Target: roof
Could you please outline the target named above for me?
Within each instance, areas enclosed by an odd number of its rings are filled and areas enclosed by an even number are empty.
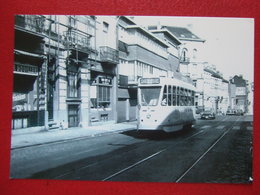
[[[247,83],[245,79],[244,80],[242,76],[238,76],[236,75],[231,79],[230,80],[231,83],[236,85],[236,87],[246,87],[247,85]]]
[[[162,45],[166,46],[164,47],[169,47],[169,45],[160,39],[158,38],[150,32],[142,27],[141,27],[137,25],[130,25],[125,28],[130,29],[135,29],[139,30],[152,38],[153,38],[153,40],[161,44]]]
[[[171,37],[174,41],[176,41],[179,46],[181,43],[179,39],[173,34],[168,30],[166,29],[162,29],[160,30],[150,30],[150,32],[155,33],[161,33],[161,32],[166,34]]]
[[[128,23],[131,23],[131,25],[136,25],[136,24],[132,19],[131,17],[127,16],[120,15],[122,16],[118,16],[118,19],[126,20]]]
[[[221,75],[217,72],[214,71],[207,68],[204,68],[204,72],[205,71],[209,73],[214,77],[217,78],[222,79],[223,82],[228,83],[228,81],[224,79],[222,75]]]
[[[166,28],[179,39],[182,40],[186,40],[197,41],[204,42],[206,41],[200,38],[196,35],[186,28],[182,27],[167,26],[163,26],[163,28]]]

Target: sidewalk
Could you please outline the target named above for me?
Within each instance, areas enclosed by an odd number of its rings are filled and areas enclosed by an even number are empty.
[[[39,145],[48,143],[59,142],[72,139],[78,139],[88,137],[93,137],[98,136],[109,133],[117,132],[121,132],[136,129],[136,121],[132,122],[128,122],[113,124],[108,124],[97,126],[92,126],[85,128],[78,128],[80,127],[71,128],[64,130],[56,129],[58,130],[42,131],[37,131],[30,133],[15,133],[17,132],[12,133],[11,147],[12,149],[25,147],[35,145]]]

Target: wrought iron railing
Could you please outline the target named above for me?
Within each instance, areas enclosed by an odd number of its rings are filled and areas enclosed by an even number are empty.
[[[25,75],[37,76],[38,74],[38,67],[31,65],[27,64],[15,63],[14,68],[14,73],[27,74]]]
[[[43,16],[33,15],[16,15],[15,18],[15,24],[16,26],[21,28],[25,30],[31,31],[36,33],[40,33],[40,34],[44,32],[45,18]]]
[[[89,35],[81,33],[75,30],[70,30],[65,33],[65,45],[66,45],[68,49],[75,49],[79,50],[83,52],[87,52],[87,53],[91,50],[90,37]]]
[[[120,63],[119,62],[119,52],[116,50],[107,46],[101,46],[100,49],[100,60],[103,62],[108,62],[116,64]]]

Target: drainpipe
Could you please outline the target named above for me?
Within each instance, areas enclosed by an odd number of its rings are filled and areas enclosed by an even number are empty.
[[[116,72],[115,84],[114,85],[115,89],[113,90],[114,92],[114,101],[115,99],[114,106],[114,111],[113,111],[115,119],[115,123],[119,122],[118,121],[118,115],[117,111],[118,105],[118,86],[119,74],[118,70],[119,62],[116,66],[115,70]],[[122,16],[117,16],[118,18],[116,20],[116,49],[118,52],[118,60],[119,58],[119,27],[118,23],[121,17]]]

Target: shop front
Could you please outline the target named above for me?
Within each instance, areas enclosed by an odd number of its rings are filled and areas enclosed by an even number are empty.
[[[111,122],[115,121],[113,109],[115,105],[113,100],[114,98],[113,89],[114,91],[113,82],[114,76],[112,75],[108,75],[103,73],[92,71],[91,75],[90,96],[90,119],[91,125],[99,124],[102,123],[107,122]]]

